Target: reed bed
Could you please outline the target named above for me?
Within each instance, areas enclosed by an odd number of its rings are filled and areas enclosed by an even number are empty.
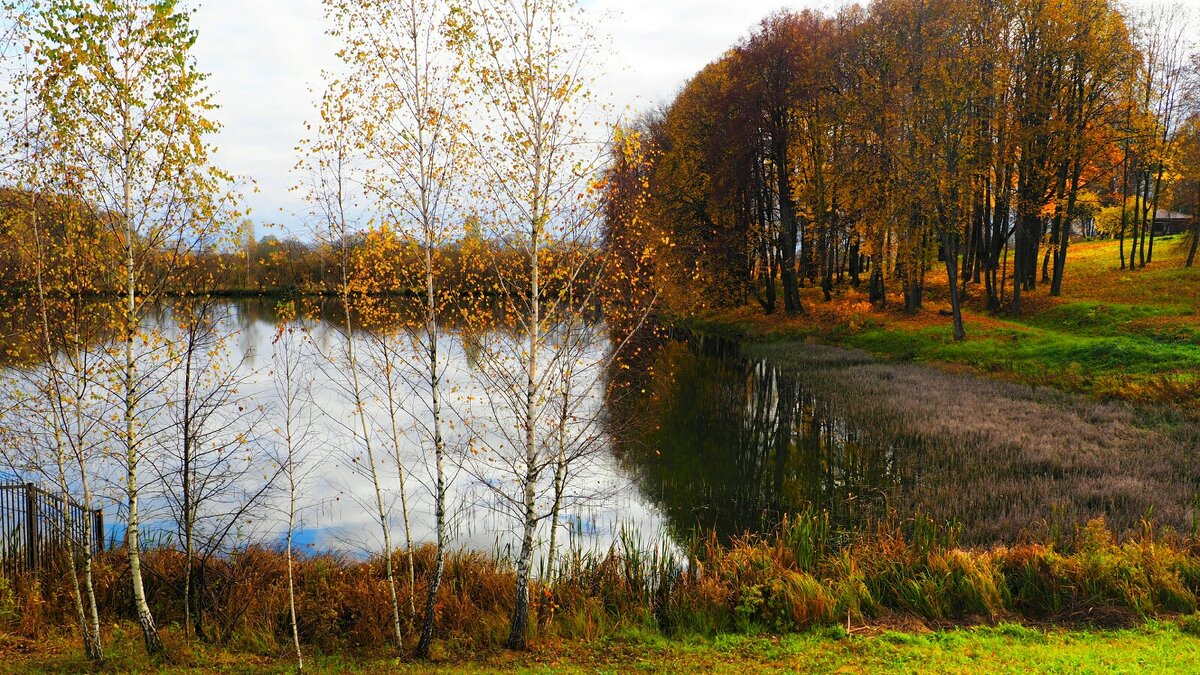
[[[955,520],[962,524],[964,542],[974,545],[1010,544],[1068,536],[1099,515],[1122,537],[1137,532],[1144,518],[1182,532],[1193,532],[1200,521],[1200,466],[1194,454],[1200,443],[1200,420],[1170,406],[1099,400],[1058,390],[987,379],[913,364],[880,362],[862,352],[818,345],[767,344],[751,347],[749,353],[803,380],[803,386],[828,404],[845,424],[877,439],[859,444],[892,449],[892,472],[903,484],[889,496],[889,506],[906,514],[923,513],[939,520]]]
[[[636,536],[623,536],[605,552],[572,551],[553,569],[544,569],[534,588],[533,640],[593,639],[625,630],[651,630],[665,634],[784,633],[822,625],[856,626],[917,620],[938,625],[1025,621],[1111,626],[1166,614],[1195,613],[1200,589],[1200,542],[1144,522],[1136,535],[1119,541],[1100,518],[1079,529],[1065,546],[1050,541],[971,549],[959,544],[960,528],[924,518],[881,520],[870,528],[852,533],[831,531],[829,514],[809,512],[787,516],[773,532],[724,541],[712,534],[694,536],[682,546],[665,541],[645,547]],[[381,562],[326,553],[305,555],[297,564],[297,598],[302,642],[322,653],[376,653],[388,649],[390,611]],[[283,654],[289,643],[285,555],[276,549],[253,547],[205,564],[197,581],[203,614],[199,639],[245,653]],[[490,650],[502,645],[511,608],[512,566],[503,556],[464,552],[451,556],[436,611],[441,650]],[[0,585],[0,618],[5,630],[33,637],[71,626],[70,594],[55,579],[4,579]],[[180,592],[186,574],[179,551],[162,549],[146,552],[149,602],[162,624],[182,624]],[[134,617],[121,552],[108,553],[97,562],[97,583],[104,622],[118,622]],[[425,546],[414,553],[417,572],[416,589],[402,585],[402,606],[409,607],[409,592],[422,596],[433,550]],[[400,552],[396,564],[408,564]]]

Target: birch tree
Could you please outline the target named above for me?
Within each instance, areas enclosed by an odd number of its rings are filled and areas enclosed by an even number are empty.
[[[33,322],[27,366],[11,369],[4,378],[7,403],[11,405],[0,428],[16,435],[3,454],[18,474],[38,473],[57,489],[61,517],[59,539],[65,544],[72,597],[80,627],[85,654],[95,662],[104,660],[93,575],[92,545],[97,536],[91,515],[95,503],[92,473],[103,442],[99,429],[104,407],[94,402],[101,396],[100,358],[93,348],[105,323],[92,320],[87,305],[87,271],[86,256],[87,240],[73,242],[69,233],[77,233],[69,204],[40,197],[42,185],[22,193],[30,199],[30,209],[17,211],[30,223],[32,292],[16,309],[30,312]],[[82,506],[83,522],[75,522],[72,502]],[[64,235],[53,237],[48,230],[60,228]]]
[[[71,592],[85,653],[94,663],[104,660],[93,575],[93,542],[98,538],[91,515],[94,502],[92,471],[100,449],[98,393],[98,356],[93,348],[105,323],[93,319],[85,304],[95,288],[89,275],[100,255],[85,215],[74,200],[57,196],[60,185],[59,159],[48,140],[46,120],[37,92],[41,85],[32,56],[31,30],[36,6],[28,3],[4,4],[4,31],[0,39],[0,66],[7,72],[12,90],[3,102],[3,145],[8,161],[0,165],[0,175],[11,188],[5,229],[11,236],[4,246],[20,260],[17,283],[28,290],[9,310],[28,314],[28,353],[9,353],[31,366],[11,369],[5,374],[6,410],[0,416],[0,431],[17,434],[3,453],[10,466],[27,468],[41,474],[57,489],[62,517],[60,539],[65,543]],[[71,503],[80,504],[84,522],[75,522]]]
[[[404,270],[404,254],[376,256],[363,269],[364,282],[375,296],[418,289],[414,310],[383,318],[385,323],[417,325],[405,345],[394,345],[386,328],[379,341],[390,430],[402,499],[407,514],[406,478],[396,412],[395,377],[413,378],[418,402],[410,413],[422,446],[432,452],[435,556],[428,584],[417,657],[427,659],[433,636],[436,600],[441,583],[447,544],[447,479],[443,381],[446,363],[439,351],[440,314],[447,301],[439,273],[441,251],[455,239],[456,200],[461,194],[466,145],[461,141],[459,78],[462,58],[450,48],[449,31],[459,10],[450,3],[419,0],[328,1],[344,46],[340,55],[349,73],[351,104],[356,106],[355,125],[368,166],[363,185],[380,226],[379,243],[409,244],[416,253],[416,269]]]
[[[287,528],[285,541],[290,629],[298,672],[303,672],[304,663],[299,634],[295,595],[295,566],[294,539],[298,518],[302,507],[301,498],[311,467],[307,460],[313,436],[313,419],[310,413],[312,377],[307,369],[305,360],[308,335],[298,318],[293,303],[286,303],[279,306],[279,320],[273,340],[272,370],[274,390],[279,402],[277,413],[279,424],[274,428],[284,451],[281,463],[287,488]]]
[[[609,336],[611,348],[579,351],[588,309],[595,306],[606,266],[600,243],[601,189],[609,139],[602,109],[588,87],[597,68],[598,43],[578,5],[568,0],[477,0],[456,26],[456,42],[471,58],[470,94],[478,101],[469,136],[478,164],[476,187],[500,309],[494,316],[512,330],[481,330],[478,376],[484,389],[493,434],[474,436],[480,445],[478,458],[470,462],[478,482],[493,494],[499,507],[516,518],[519,531],[514,605],[507,646],[523,650],[528,638],[530,588],[536,531],[562,504],[562,482],[596,444],[592,442],[598,392],[572,391],[572,382],[587,381],[587,365],[609,358],[625,341],[622,336]],[[573,413],[581,408],[593,411],[586,415]]]
[[[144,591],[141,553],[140,464],[148,449],[145,403],[162,374],[146,364],[165,349],[161,334],[143,324],[144,313],[170,288],[175,260],[218,235],[217,200],[228,177],[210,164],[211,147],[207,139],[219,126],[210,118],[214,105],[190,51],[197,34],[189,26],[189,15],[172,0],[100,0],[51,4],[43,11],[36,45],[39,103],[47,112],[54,150],[64,158],[65,181],[70,191],[93,210],[93,217],[119,242],[123,260],[100,273],[106,290],[120,294],[122,301],[115,315],[120,327],[108,356],[113,379],[111,388],[120,408],[110,432],[121,449],[127,516],[127,546],[133,600],[147,651],[155,655],[163,649]]]
[[[392,607],[393,632],[398,651],[405,646],[395,577],[389,508],[384,499],[384,478],[377,455],[379,449],[367,405],[372,399],[360,360],[360,310],[369,306],[370,300],[356,283],[353,243],[362,233],[354,229],[361,178],[357,173],[356,160],[361,160],[361,147],[355,135],[354,111],[351,107],[352,83],[335,79],[329,83],[321,104],[321,120],[315,139],[307,143],[307,155],[300,163],[308,174],[307,197],[320,221],[321,235],[336,253],[338,276],[333,289],[340,303],[342,327],[341,354],[321,354],[326,363],[337,370],[334,378],[353,409],[353,421],[343,424],[355,442],[351,465],[360,465],[358,453],[360,446],[365,455],[365,473],[371,482],[373,516],[378,519],[382,539],[384,572]]]

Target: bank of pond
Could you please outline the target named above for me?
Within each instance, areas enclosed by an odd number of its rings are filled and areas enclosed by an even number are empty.
[[[1073,533],[1070,544],[1032,543],[981,549],[959,547],[953,531],[926,519],[892,520],[853,534],[832,530],[828,514],[808,512],[788,516],[772,532],[723,542],[711,535],[649,549],[618,543],[605,552],[573,552],[539,577],[533,589],[532,641],[590,639],[633,629],[666,635],[781,634],[827,625],[854,630],[867,625],[926,624],[938,626],[1011,622],[1111,628],[1165,615],[1194,614],[1200,592],[1200,544],[1194,537],[1164,532],[1147,523],[1139,534],[1119,543],[1100,519]],[[252,547],[204,563],[196,572],[192,639],[249,654],[279,655],[291,649],[286,555],[278,549]],[[412,643],[397,649],[391,631],[391,610],[381,558],[366,560],[326,553],[301,555],[295,563],[297,617],[303,648],[314,653],[407,653]],[[512,608],[513,566],[502,556],[462,551],[449,558],[437,606],[438,656],[502,646]],[[63,575],[48,569],[36,576],[3,579],[0,609],[5,631],[33,638],[71,626],[74,611]],[[185,625],[181,592],[187,573],[181,552],[158,548],[144,553],[149,604],[162,626]],[[113,551],[96,560],[95,575],[100,614],[106,628],[134,618],[122,551]],[[433,559],[432,546],[413,551],[416,578],[399,586],[408,636],[419,619],[410,600],[421,600]],[[398,552],[394,564],[407,566],[406,552]]]

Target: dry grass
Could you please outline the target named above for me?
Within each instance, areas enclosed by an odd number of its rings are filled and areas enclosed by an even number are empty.
[[[1103,514],[1122,535],[1136,529],[1145,516],[1179,531],[1191,532],[1198,520],[1195,499],[1200,493],[1200,471],[1194,457],[1200,424],[1168,409],[1140,407],[1117,401],[1105,402],[1057,391],[954,374],[915,365],[878,362],[862,354],[808,344],[801,350],[784,343],[754,347],[751,352],[791,370],[818,396],[828,401],[849,426],[865,429],[882,438],[910,439],[908,450],[896,452],[894,474],[907,477],[908,485],[891,505],[905,514],[923,513],[940,520],[956,520],[963,525],[963,537],[970,543],[1012,542],[1031,535],[1044,538]]]
[[[786,633],[822,625],[902,624],[908,620],[937,625],[1053,620],[1088,624],[1123,625],[1161,614],[1194,612],[1200,590],[1200,552],[1195,539],[1157,532],[1147,524],[1138,536],[1119,544],[1101,520],[1088,524],[1069,547],[1040,542],[992,549],[967,549],[956,545],[954,532],[925,519],[888,521],[831,546],[826,515],[798,513],[769,535],[741,537],[728,545],[711,536],[693,541],[684,560],[616,548],[604,555],[579,558],[553,579],[543,579],[535,588],[534,644],[600,639],[626,631],[660,634]],[[306,558],[298,567],[302,641],[313,653],[386,656],[389,620],[379,563],[323,555]],[[250,549],[205,569],[206,639],[198,643],[245,655],[248,660],[286,658],[288,638],[283,555],[274,550]],[[438,607],[441,655],[487,654],[503,641],[512,575],[506,564],[475,554],[454,556]],[[6,623],[12,645],[69,630],[71,613],[61,587],[38,586],[25,579]],[[181,645],[179,596],[170,589],[183,580],[176,551],[149,552],[150,602],[158,618]],[[105,626],[126,625],[132,616],[119,551],[100,560],[100,593]],[[421,551],[421,577],[427,570],[428,550]]]

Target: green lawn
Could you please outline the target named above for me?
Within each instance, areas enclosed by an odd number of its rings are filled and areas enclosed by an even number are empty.
[[[894,297],[889,310],[872,309],[860,290],[846,288],[830,303],[823,302],[817,289],[805,289],[806,314],[797,316],[764,315],[755,306],[691,319],[699,329],[754,339],[808,339],[863,349],[885,357],[955,365],[983,373],[1107,397],[1184,403],[1200,401],[1200,267],[1184,268],[1182,250],[1166,239],[1156,251],[1156,261],[1142,270],[1118,269],[1116,242],[1090,242],[1073,246],[1063,298],[1050,298],[1044,285],[1026,295],[1022,317],[987,313],[981,304],[981,289],[971,288],[964,310],[967,341],[954,342],[948,316],[944,273],[929,276],[924,310],[913,316],[901,313]]]
[[[566,673],[815,672],[960,673],[1200,672],[1200,639],[1173,622],[1163,621],[1125,630],[1041,630],[1013,624],[918,633],[889,631],[849,635],[843,628],[826,629],[780,637],[729,636],[665,638],[638,632],[586,642],[543,644],[527,655],[501,652],[463,657],[461,649],[433,664],[411,663],[388,658],[310,656],[305,670],[318,673],[447,672],[479,673],[500,672]],[[110,643],[110,662],[98,672],[288,672],[292,667],[285,655],[254,656],[222,651],[176,648],[174,660],[151,666],[142,655],[132,626]],[[0,638],[0,648],[5,654],[0,670],[7,672],[84,672],[88,666],[69,642],[44,639],[25,654]]]

